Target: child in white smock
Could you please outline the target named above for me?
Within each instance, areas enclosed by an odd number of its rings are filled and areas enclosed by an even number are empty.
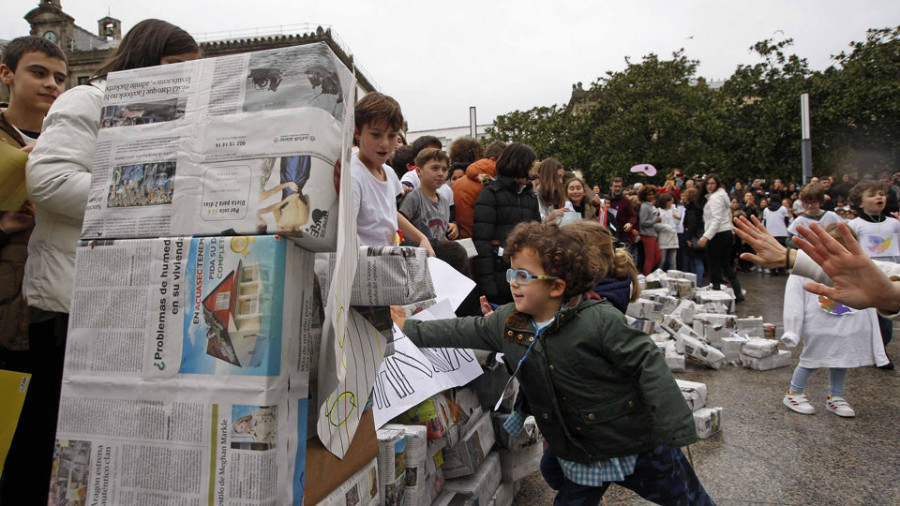
[[[853,417],[856,413],[843,397],[848,368],[887,364],[888,360],[882,343],[875,309],[855,310],[828,298],[805,291],[802,286],[812,279],[792,274],[788,279],[785,289],[783,318],[785,330],[781,340],[785,346],[794,347],[802,341],[804,346],[798,365],[794,371],[789,389],[782,402],[790,409],[801,414],[813,414],[817,411],[808,400],[804,393],[808,378],[818,368],[827,367],[830,372],[829,391],[825,405],[827,410],[843,417]],[[824,227],[832,236],[843,243],[835,223]]]

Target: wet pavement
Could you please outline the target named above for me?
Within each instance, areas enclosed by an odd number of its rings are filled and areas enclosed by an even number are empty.
[[[818,371],[810,378],[806,393],[818,412],[814,415],[800,415],[789,410],[781,403],[801,350],[794,348],[792,366],[768,371],[755,371],[729,365],[718,371],[689,366],[687,372],[675,374],[676,378],[707,383],[708,387],[708,405],[724,407],[722,432],[689,447],[697,475],[713,500],[720,505],[768,504],[789,505],[900,505],[900,429],[898,425],[900,398],[900,373],[869,367],[849,370],[844,396],[857,412],[856,418],[842,418],[824,410],[828,378],[827,370]],[[778,324],[777,335],[781,336],[783,291],[787,277],[743,272],[739,277],[747,294],[745,302],[736,307],[739,316],[762,315],[765,322]],[[538,472],[524,479],[514,505],[552,505],[555,493],[544,482]],[[629,490],[613,485],[606,494],[606,505],[636,505],[651,504]],[[887,348],[889,356],[900,359],[900,345],[897,336]]]

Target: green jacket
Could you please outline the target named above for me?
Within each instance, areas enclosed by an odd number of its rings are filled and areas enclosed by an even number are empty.
[[[586,300],[574,307],[557,312],[555,322],[541,334],[521,368],[518,377],[528,403],[528,412],[534,416],[542,433],[558,457],[575,462],[586,463],[648,451],[662,444],[675,448],[687,445],[697,440],[693,416],[658,348],[648,336],[626,324],[623,314],[606,301]],[[424,322],[407,320],[403,331],[417,346],[472,348],[504,352],[505,361],[514,368],[534,339],[534,325],[530,316],[516,311],[513,303],[499,308],[487,318],[474,317]]]

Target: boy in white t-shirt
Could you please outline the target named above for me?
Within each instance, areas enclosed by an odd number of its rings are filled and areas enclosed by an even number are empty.
[[[354,136],[359,146],[358,154],[352,157],[350,166],[358,234],[363,245],[374,246],[389,246],[399,244],[401,239],[399,232],[408,240],[425,248],[429,256],[435,255],[427,237],[397,211],[397,200],[404,192],[394,170],[385,163],[392,153],[403,122],[403,117],[399,104],[392,98],[377,92],[370,92],[356,104]]]

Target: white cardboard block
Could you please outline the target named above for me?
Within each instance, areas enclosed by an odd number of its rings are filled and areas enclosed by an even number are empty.
[[[693,413],[697,435],[701,438],[707,438],[721,431],[722,425],[722,420],[723,408],[719,407],[706,407],[698,410]]]

